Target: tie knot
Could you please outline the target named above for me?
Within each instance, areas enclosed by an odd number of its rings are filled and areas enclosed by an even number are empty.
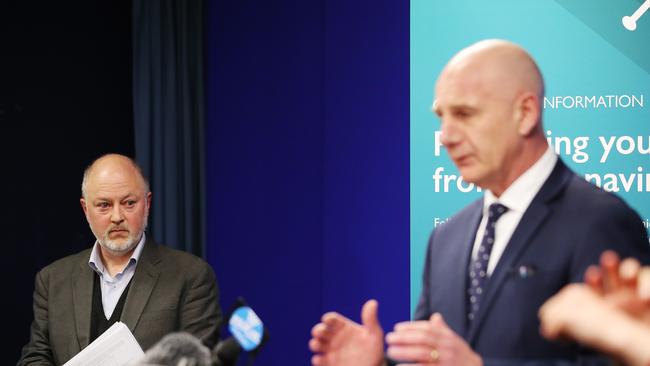
[[[488,220],[494,222],[495,222],[499,219],[501,215],[508,211],[508,207],[505,206],[500,203],[494,203],[489,206],[488,212],[489,210],[489,215]]]

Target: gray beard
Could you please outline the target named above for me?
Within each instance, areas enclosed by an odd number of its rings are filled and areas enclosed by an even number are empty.
[[[100,245],[107,251],[112,255],[117,256],[123,255],[127,253],[133,249],[137,245],[142,235],[141,231],[136,239],[131,232],[126,241],[121,244],[106,237],[101,239],[97,239]]]
[[[148,225],[148,214],[144,220],[144,224],[141,231],[135,236],[129,230],[129,234],[125,242],[121,244],[116,241],[112,240],[108,238],[108,232],[101,237],[95,234],[97,241],[101,246],[105,250],[112,255],[116,256],[120,256],[125,254],[132,250],[136,247]]]

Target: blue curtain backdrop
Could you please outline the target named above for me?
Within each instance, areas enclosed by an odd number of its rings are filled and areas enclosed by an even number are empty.
[[[135,0],[133,4],[133,85],[135,132],[135,157],[150,181],[153,200],[149,223],[149,231],[155,239],[163,243],[201,256],[205,254],[204,201],[204,139],[202,36],[203,28],[203,0],[163,0],[157,1]]]
[[[207,3],[206,64],[206,153],[208,259],[217,273],[225,308],[241,294],[269,328],[270,338],[255,364],[264,366],[309,365],[311,354],[307,346],[311,328],[325,311],[336,310],[358,321],[362,303],[369,298],[378,298],[380,318],[387,331],[398,321],[410,318],[408,278],[409,236],[409,1],[400,0],[329,0],[309,1],[283,0],[264,2],[217,0]]]

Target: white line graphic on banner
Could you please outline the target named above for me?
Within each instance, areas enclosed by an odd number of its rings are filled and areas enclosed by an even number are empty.
[[[637,22],[642,15],[650,8],[650,0],[646,0],[633,14],[632,16],[625,16],[622,18],[622,22],[625,28],[630,31],[634,31],[637,26]]]

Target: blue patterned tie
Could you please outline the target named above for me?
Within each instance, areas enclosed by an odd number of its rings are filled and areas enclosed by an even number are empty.
[[[495,238],[495,225],[497,221],[509,208],[499,203],[494,203],[489,206],[487,224],[485,228],[485,232],[478,251],[476,258],[471,261],[469,272],[468,301],[468,312],[467,317],[470,322],[473,320],[480,306],[481,300],[488,278],[487,269],[490,256]]]

